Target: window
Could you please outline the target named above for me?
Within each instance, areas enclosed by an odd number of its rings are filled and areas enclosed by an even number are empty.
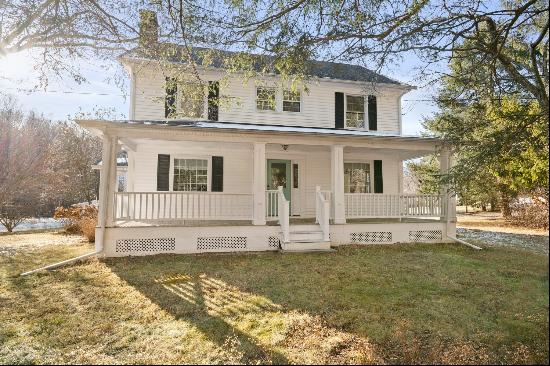
[[[295,91],[289,90],[284,90],[283,93],[283,111],[292,112],[300,112],[301,106],[301,96],[299,91],[293,92]]]
[[[275,100],[276,92],[274,88],[270,88],[258,87],[257,90],[257,110],[268,110],[275,111]]]
[[[344,163],[344,187],[345,193],[371,193],[371,178],[370,163]]]
[[[175,158],[174,163],[173,190],[176,191],[208,191],[208,160],[204,159],[179,159]]]
[[[202,118],[204,113],[204,108],[205,104],[204,97],[204,89],[202,85],[193,83],[182,83],[178,85],[178,97],[179,99],[178,103],[179,109],[178,111],[180,115],[184,117],[195,118]]]
[[[357,128],[364,128],[365,102],[365,98],[362,96],[356,96],[346,95],[346,127]]]
[[[125,192],[126,190],[126,175],[124,174],[117,174],[117,192]]]
[[[298,187],[299,189],[299,173],[298,164],[293,164],[293,188],[297,189]]]

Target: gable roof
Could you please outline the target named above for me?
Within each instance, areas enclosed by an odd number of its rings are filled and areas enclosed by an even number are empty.
[[[409,87],[411,86],[397,81],[362,66],[342,63],[313,60],[308,62],[306,66],[308,75],[313,77],[360,82],[371,82],[397,85]],[[126,52],[120,56],[120,60],[160,60],[162,55],[162,61],[177,63],[184,63],[186,59],[185,47],[171,43],[160,43],[154,48],[136,47]],[[193,47],[191,54],[193,61],[199,65],[203,65],[208,57],[207,66],[217,68],[224,68],[225,61],[229,58],[242,54],[248,55],[257,59],[254,63],[254,67],[255,71],[261,71],[262,67],[274,60],[274,56],[267,56],[198,47]],[[213,51],[210,55],[206,56],[209,51]]]

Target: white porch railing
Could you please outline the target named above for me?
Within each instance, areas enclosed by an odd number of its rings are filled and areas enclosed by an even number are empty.
[[[278,203],[278,214],[279,224],[281,228],[281,241],[288,244],[290,235],[289,230],[290,232],[290,225],[289,221],[290,207],[289,202],[284,195],[283,188],[284,187],[280,186],[277,191]]]
[[[329,232],[330,234],[330,226],[329,222],[330,218],[330,194],[326,194],[326,192],[321,191],[320,186],[316,186],[316,221],[320,226],[323,232],[323,239],[328,242],[330,239]]]
[[[444,196],[438,195],[412,195],[400,194],[396,195],[365,193],[345,193],[345,212],[346,218],[364,218],[375,217],[379,218],[420,217],[444,217],[446,212],[446,208]]]
[[[266,193],[266,219],[272,219],[278,217],[278,208],[277,202],[278,204],[278,190],[267,190]]]
[[[114,221],[133,220],[141,221],[156,220],[253,220],[253,194],[232,194],[212,192],[115,192],[114,197]]]

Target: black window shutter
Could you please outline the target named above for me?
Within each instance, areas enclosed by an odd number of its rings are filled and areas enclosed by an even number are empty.
[[[166,77],[166,84],[165,107],[165,118],[174,118],[176,113],[176,103],[177,85],[176,78]]]
[[[219,98],[219,82],[215,81],[209,81],[208,96],[208,120],[218,121],[218,116],[219,104],[218,106]]]
[[[335,92],[335,128],[339,129],[343,129],[344,127],[344,93],[339,92]]]
[[[382,161],[380,160],[374,160],[374,193],[383,193],[383,174]]]
[[[170,159],[170,155],[162,154],[158,154],[157,177],[157,191],[169,191],[169,181]]]
[[[219,156],[212,156],[212,177],[211,192],[223,192],[223,157]]]
[[[369,130],[377,131],[377,97],[373,95],[369,95],[368,98],[368,118]]]

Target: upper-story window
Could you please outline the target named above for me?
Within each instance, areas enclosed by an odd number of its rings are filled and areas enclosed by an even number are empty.
[[[205,98],[204,88],[202,85],[195,83],[180,83],[178,86],[178,110],[177,112],[178,116],[193,118],[203,118],[204,114],[205,102],[204,98]]]
[[[346,95],[346,127],[353,128],[365,128],[365,97],[361,96]]]
[[[269,110],[274,111],[276,104],[276,92],[275,88],[259,87],[257,89],[257,94],[256,105],[258,110]]]
[[[301,108],[301,96],[299,91],[285,90],[283,92],[283,111],[292,112],[300,112]]]

